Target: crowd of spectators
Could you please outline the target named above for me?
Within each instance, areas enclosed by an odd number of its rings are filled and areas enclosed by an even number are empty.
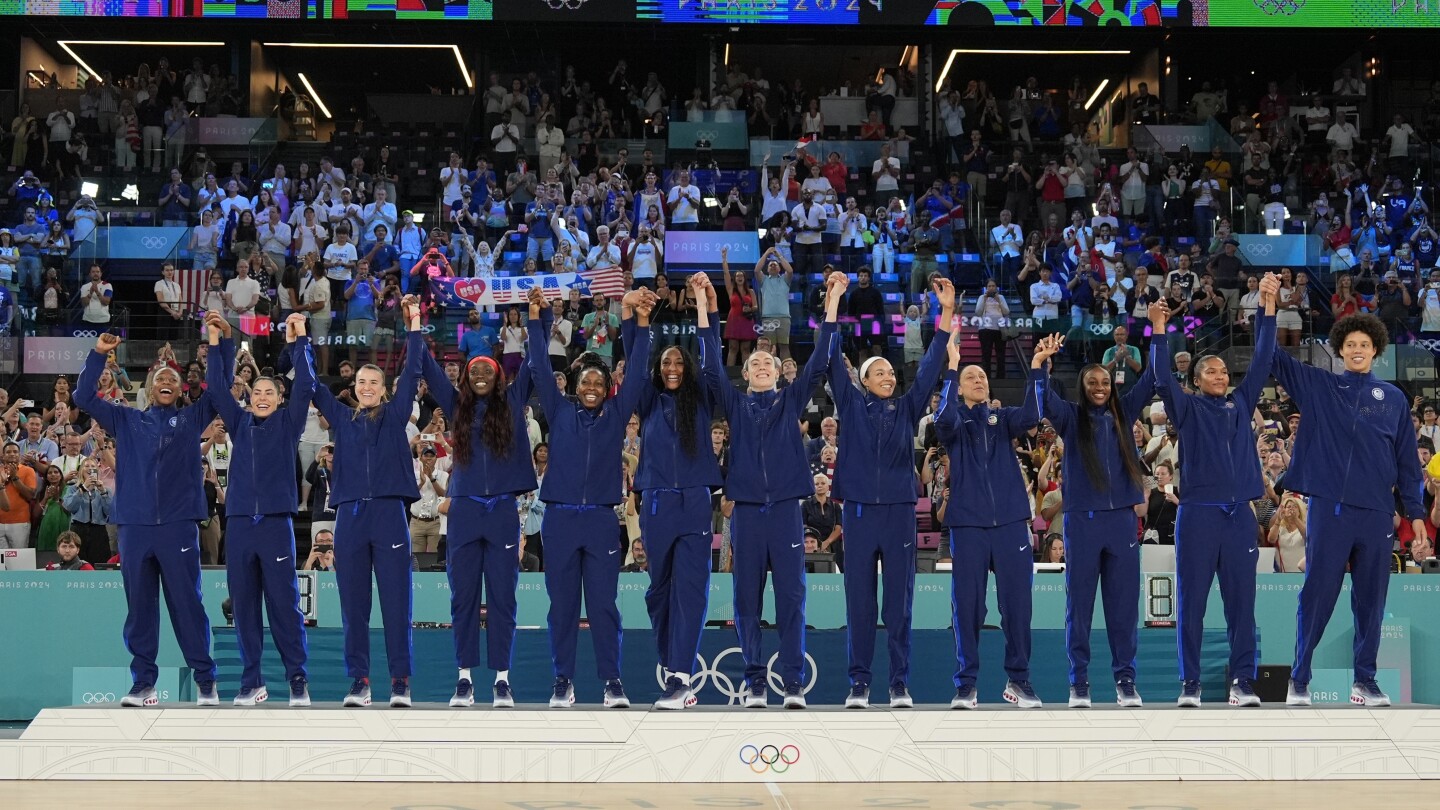
[[[432,291],[432,277],[616,271],[623,289],[645,286],[660,294],[654,321],[667,340],[693,348],[695,298],[666,272],[665,234],[698,230],[759,233],[761,257],[753,266],[724,266],[723,330],[730,367],[760,349],[782,358],[782,386],[793,380],[825,291],[817,279],[834,270],[857,276],[841,312],[865,327],[849,330],[849,362],[885,352],[910,380],[939,308],[927,291],[930,274],[946,273],[967,289],[964,327],[993,381],[1006,377],[1008,345],[1024,315],[1040,329],[1101,336],[1072,342],[1075,361],[1103,362],[1121,388],[1135,384],[1158,338],[1184,375],[1194,354],[1246,342],[1258,303],[1257,280],[1235,236],[1267,230],[1324,234],[1321,266],[1282,270],[1279,339],[1291,347],[1346,313],[1376,310],[1396,340],[1440,338],[1440,251],[1414,158],[1439,121],[1418,129],[1398,115],[1385,132],[1357,129],[1347,109],[1367,91],[1343,73],[1332,92],[1292,106],[1273,84],[1254,109],[1204,87],[1184,109],[1166,106],[1144,86],[1126,104],[1134,124],[1214,120],[1241,143],[1235,152],[1217,146],[1208,159],[1154,148],[1103,149],[1083,103],[1091,91],[1079,80],[1061,93],[1028,78],[1000,103],[978,79],[941,87],[930,157],[890,117],[911,76],[883,73],[864,91],[871,114],[858,137],[880,141],[876,161],[847,166],[812,94],[735,68],[682,103],[652,74],[633,82],[622,60],[604,81],[493,76],[477,91],[485,120],[469,154],[451,153],[435,168],[437,199],[412,203],[399,155],[383,143],[294,165],[221,167],[165,130],[142,123],[134,146],[116,91],[184,114],[232,114],[234,82],[197,66],[182,76],[161,62],[160,70],[88,88],[75,130],[116,136],[112,153],[120,170],[168,172],[153,201],[159,221],[191,228],[181,265],[158,267],[153,299],[123,303],[154,310],[153,335],[166,341],[154,361],[182,371],[188,400],[204,391],[205,346],[195,344],[197,311],[220,309],[251,344],[236,366],[236,397],[273,364],[268,327],[295,311],[308,314],[320,373],[344,402],[361,362],[398,370],[400,296],[418,292],[432,324],[431,347],[454,381],[465,358],[492,354],[510,374],[524,373],[524,312],[447,306]],[[76,533],[80,560],[103,564],[113,557],[113,452],[103,431],[69,401],[69,380],[60,378],[48,403],[2,397],[10,444],[1,460],[0,538],[50,551],[67,530]],[[95,200],[82,194],[62,213],[51,190],[72,182],[79,165],[34,141],[37,123],[17,119],[10,220],[0,232],[0,323],[37,333],[74,317],[101,329],[113,324],[105,261],[75,258],[100,220]],[[715,184],[715,174],[682,162],[665,165],[652,148],[601,150],[612,137],[645,138],[660,149],[670,117],[743,110],[752,135],[801,140],[747,168],[759,174],[758,192]],[[1304,505],[1284,498],[1283,475],[1299,417],[1280,391],[1259,410],[1260,457],[1273,493],[1254,505],[1281,571],[1303,566]],[[411,509],[416,553],[443,552],[449,442],[444,418],[422,386],[410,429],[420,500]],[[590,350],[613,364],[617,387],[626,372],[616,296],[570,294],[556,301],[548,351],[557,369]],[[843,567],[843,537],[827,487],[844,440],[829,395],[820,390],[805,412],[817,493],[806,505],[807,551],[830,554]],[[1176,438],[1157,404],[1134,431],[1149,477],[1137,523],[1151,542],[1171,542],[1178,488]],[[329,428],[312,407],[296,465],[314,545],[307,566],[333,566]],[[1044,425],[1016,446],[1034,491],[1037,558],[1063,561],[1057,439]],[[206,563],[224,561],[223,502],[231,444],[217,421],[199,448],[212,515],[201,533]],[[917,518],[936,526],[949,497],[946,464],[927,416],[914,440],[923,497]],[[543,567],[542,503],[532,495],[520,501],[527,569]],[[632,571],[645,568],[634,501],[617,509],[617,534]],[[114,357],[101,382],[106,397],[144,407],[142,389]],[[1190,317],[1168,336],[1149,335],[1144,310],[1159,298]],[[536,408],[529,419],[532,457],[541,478],[549,463],[544,420]],[[1434,404],[1416,402],[1423,462],[1438,440]],[[727,502],[716,494],[717,567],[729,565]],[[198,308],[181,298],[178,270],[208,273]],[[626,447],[627,486],[645,442],[634,422]],[[727,466],[727,429],[715,423],[711,449]]]

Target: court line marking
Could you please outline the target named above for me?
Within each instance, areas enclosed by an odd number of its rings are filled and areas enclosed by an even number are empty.
[[[768,781],[764,783],[767,790],[771,795],[774,800],[778,810],[790,810],[791,806],[788,800],[783,794],[778,784],[774,782]]]

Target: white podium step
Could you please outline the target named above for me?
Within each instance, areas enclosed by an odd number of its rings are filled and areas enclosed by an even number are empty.
[[[1172,709],[1018,710],[1007,706],[959,713],[938,708],[898,711],[692,709],[684,712],[522,709],[505,711],[437,707],[291,710],[282,706],[272,709],[166,707],[155,709],[73,708],[44,710],[17,740],[0,740],[0,779],[643,783],[1254,780],[1440,779],[1440,708],[1417,706],[1376,709],[1350,708]]]

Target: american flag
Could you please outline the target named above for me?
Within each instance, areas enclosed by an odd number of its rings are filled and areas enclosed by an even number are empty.
[[[181,289],[181,300],[183,308],[188,312],[197,312],[202,309],[207,279],[210,271],[203,269],[176,269],[176,279]]]
[[[610,298],[622,297],[628,291],[625,287],[622,268],[616,266],[597,270],[586,269],[579,270],[578,274],[586,280],[589,294],[601,293]]]

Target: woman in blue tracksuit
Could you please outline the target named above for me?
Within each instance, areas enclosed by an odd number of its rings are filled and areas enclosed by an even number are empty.
[[[621,625],[617,603],[619,574],[623,558],[614,507],[624,500],[621,454],[626,425],[648,380],[642,373],[627,375],[615,398],[608,398],[611,382],[609,367],[594,355],[583,355],[573,380],[574,400],[559,392],[548,355],[549,326],[541,316],[551,310],[539,288],[533,288],[529,300],[527,364],[548,422],[551,459],[538,496],[547,504],[542,526],[545,543],[545,584],[551,602],[548,620],[555,677],[550,707],[567,708],[575,704],[574,676],[581,593],[583,589],[599,675],[604,684],[603,704],[608,709],[629,707],[620,676]],[[629,363],[638,369],[647,367],[649,351],[649,318],[655,295],[645,290],[627,293],[623,305],[638,312],[639,326]]]
[[[96,387],[109,355],[122,343],[118,335],[99,334],[94,351],[88,355],[74,394],[75,402],[115,438],[116,488],[110,520],[119,526],[119,555],[128,611],[124,626],[124,641],[131,655],[132,690],[120,700],[123,706],[153,706],[159,702],[155,686],[158,675],[159,597],[161,588],[183,658],[194,673],[200,706],[218,706],[215,665],[210,654],[210,629],[202,601],[198,522],[209,518],[197,452],[201,434],[216,416],[213,400],[208,391],[186,408],[175,407],[183,389],[180,374],[167,365],[153,373],[148,387],[149,407],[142,411],[99,398]]]
[[[849,279],[842,273],[833,273],[827,278],[826,315],[815,349],[795,383],[780,391],[775,387],[781,372],[778,359],[763,351],[751,353],[742,372],[748,388],[743,395],[728,381],[718,338],[709,325],[708,307],[699,311],[701,365],[705,382],[725,413],[731,432],[731,462],[725,484],[726,497],[735,503],[731,519],[735,622],[745,664],[746,708],[765,708],[768,704],[767,663],[761,642],[760,622],[767,569],[772,575],[780,638],[779,665],[785,708],[805,709],[803,680],[805,581],[801,500],[812,495],[815,488],[798,426],[803,409],[826,370],[835,336],[838,308]],[[697,287],[696,298],[709,287],[708,278],[698,273],[690,282]]]
[[[664,674],[664,690],[654,705],[657,710],[679,710],[696,704],[690,685],[702,631],[707,617],[712,539],[712,491],[724,484],[720,469],[709,443],[713,402],[708,389],[701,384],[698,363],[692,354],[677,345],[664,348],[653,364],[649,385],[641,388],[638,408],[645,451],[641,455],[633,487],[640,493],[639,519],[651,580],[645,599]],[[712,287],[705,305],[711,315],[710,331],[718,329],[717,305]],[[628,317],[622,324],[622,339],[628,351],[634,342],[633,320]],[[637,375],[641,368],[631,365]]]
[[[341,404],[324,385],[315,387],[315,404],[334,432],[335,443],[330,502],[336,513],[336,579],[341,603],[346,670],[353,683],[343,702],[346,707],[368,706],[371,699],[369,642],[373,576],[377,586],[385,634],[386,654],[391,681],[391,707],[411,706],[409,677],[412,673],[412,561],[407,507],[420,498],[406,431],[418,388],[425,346],[421,337],[419,307],[413,294],[402,301],[402,309],[408,328],[406,358],[392,400],[386,401],[385,372],[369,363],[355,373],[356,408]]]
[[[480,665],[479,619],[482,600],[487,609],[487,662],[496,672],[491,704],[497,708],[513,708],[514,700],[508,681],[516,630],[520,531],[517,496],[537,488],[535,470],[530,458],[524,410],[532,390],[528,373],[509,380],[498,362],[486,354],[470,358],[461,375],[458,391],[440,366],[428,352],[421,357],[428,389],[452,424],[452,449],[448,496],[447,576],[450,582],[452,617],[458,676],[451,707],[469,707],[475,702],[471,669]]]
[[[1381,320],[1369,314],[1341,317],[1330,330],[1330,346],[1340,354],[1345,369],[1339,375],[1301,363],[1279,348],[1274,351],[1274,374],[1301,410],[1302,419],[1291,464],[1285,478],[1286,489],[1310,496],[1306,537],[1305,580],[1299,596],[1295,656],[1287,698],[1288,706],[1311,706],[1309,687],[1313,653],[1332,614],[1348,567],[1352,586],[1354,680],[1349,700],[1356,705],[1383,707],[1391,702],[1376,681],[1377,661],[1390,572],[1397,494],[1405,517],[1411,520],[1416,537],[1426,537],[1423,479],[1409,403],[1402,391],[1372,374],[1373,363],[1384,351],[1390,335]]]
[[[1022,406],[990,409],[989,377],[981,366],[971,365],[959,370],[959,346],[949,343],[949,370],[945,375],[940,406],[935,418],[938,437],[949,457],[951,494],[943,521],[950,534],[952,564],[952,618],[958,658],[951,709],[977,708],[976,683],[979,671],[980,634],[985,620],[988,572],[995,573],[997,598],[1006,642],[1005,665],[1007,680],[1002,699],[1023,708],[1040,708],[1042,703],[1030,683],[1033,558],[1029,520],[1032,516],[1029,494],[1012,442],[1039,424],[1046,380],[1043,364],[1059,350],[1062,340],[1056,335],[1038,340]]]
[[[1179,473],[1183,482],[1175,527],[1177,635],[1182,686],[1178,707],[1201,706],[1200,653],[1207,600],[1218,572],[1230,650],[1229,673],[1229,705],[1259,707],[1261,703],[1253,688],[1259,658],[1255,630],[1255,600],[1258,524],[1249,503],[1265,495],[1253,426],[1253,411],[1262,389],[1268,382],[1276,337],[1275,300],[1280,280],[1270,274],[1259,286],[1265,309],[1257,314],[1255,352],[1241,384],[1229,394],[1230,374],[1223,359],[1213,355],[1202,356],[1190,366],[1199,394],[1185,393],[1171,371],[1169,346],[1159,340],[1151,342],[1151,364],[1166,414],[1178,431]],[[1169,313],[1162,301],[1150,306],[1152,334],[1165,334]]]
[[[225,507],[228,519],[226,537],[227,582],[243,669],[240,690],[233,702],[238,706],[254,706],[269,699],[261,670],[263,639],[262,603],[269,617],[269,628],[285,668],[291,707],[309,706],[306,636],[296,574],[295,539],[292,515],[298,501],[298,487],[287,462],[295,456],[316,382],[302,314],[291,314],[285,325],[295,377],[285,409],[280,410],[280,391],[274,379],[263,376],[253,382],[248,411],[237,402],[232,394],[234,353],[230,325],[219,312],[210,312],[206,319],[212,353],[207,368],[207,380],[216,408],[232,438],[234,450],[229,469]]]
[[[940,376],[951,335],[949,327],[954,314],[955,290],[949,279],[939,279],[933,286],[941,308],[938,328],[918,368],[911,389],[896,397],[896,372],[887,359],[877,357],[866,360],[859,369],[863,392],[854,387],[837,340],[829,363],[829,384],[843,432],[831,496],[843,503],[842,522],[846,562],[843,579],[846,597],[850,692],[846,700],[847,708],[868,708],[877,619],[876,603],[880,593],[877,565],[883,572],[883,616],[889,651],[889,696],[891,708],[909,708],[914,705],[907,688],[916,555],[915,508],[918,488],[913,449],[914,432]]]
[[[1047,386],[1045,413],[1063,440],[1062,478],[1067,597],[1066,627],[1070,672],[1070,708],[1088,708],[1091,704],[1089,684],[1090,636],[1097,586],[1101,587],[1118,704],[1129,709],[1143,705],[1134,684],[1139,615],[1140,559],[1136,505],[1142,502],[1141,488],[1142,470],[1134,444],[1131,427],[1154,394],[1153,367],[1148,367],[1130,392],[1118,396],[1108,369],[1092,363],[1081,369],[1081,403],[1066,402]]]

